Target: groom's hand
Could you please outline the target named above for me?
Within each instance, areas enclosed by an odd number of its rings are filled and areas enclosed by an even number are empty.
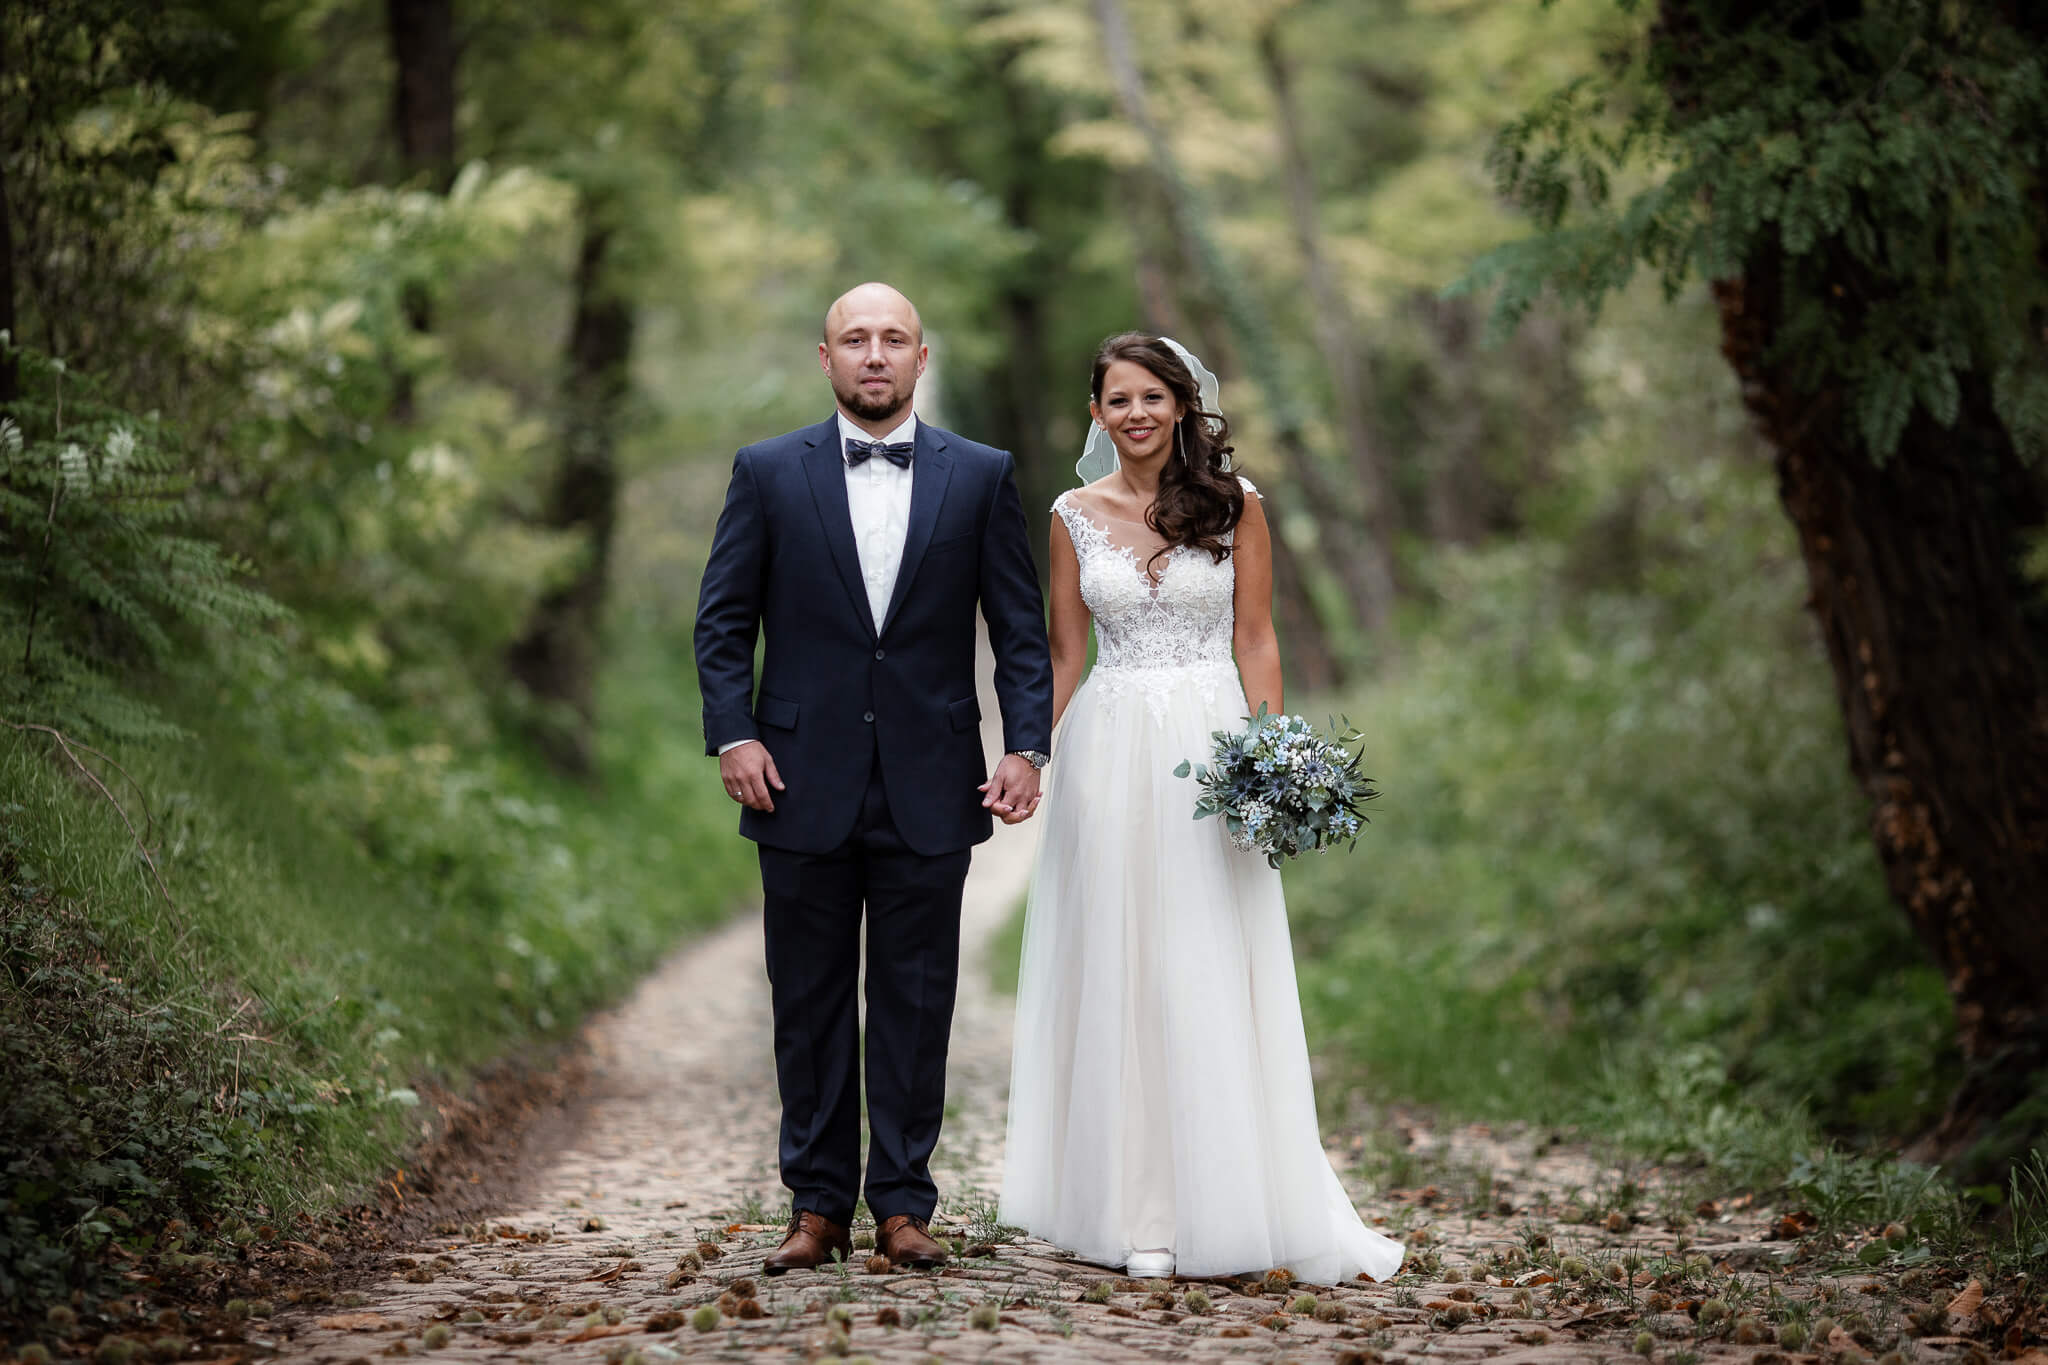
[[[1017,754],[1006,754],[1000,761],[992,776],[977,789],[984,793],[983,807],[992,811],[1007,825],[1021,823],[1033,814],[1041,798],[1039,789],[1040,775],[1028,760]]]
[[[774,807],[771,791],[786,790],[772,757],[760,741],[748,741],[720,755],[719,762],[722,783],[728,796],[750,809],[773,813]]]

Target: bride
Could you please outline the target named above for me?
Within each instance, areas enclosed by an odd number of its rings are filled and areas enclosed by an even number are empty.
[[[1309,1283],[1394,1275],[1402,1246],[1364,1227],[1322,1151],[1280,878],[1260,854],[1233,849],[1220,820],[1194,821],[1195,785],[1171,775],[1182,759],[1206,760],[1213,730],[1237,730],[1260,705],[1282,711],[1282,677],[1271,617],[1271,534],[1255,488],[1229,472],[1228,428],[1217,409],[1215,378],[1175,341],[1129,332],[1106,340],[1093,364],[1090,441],[1077,470],[1087,482],[1056,499],[1051,551],[1055,739],[1047,821],[1037,856],[1022,948],[1001,1217],[1044,1239],[1135,1276],[1224,1275],[1284,1266]],[[1092,616],[1098,660],[1084,682]]]

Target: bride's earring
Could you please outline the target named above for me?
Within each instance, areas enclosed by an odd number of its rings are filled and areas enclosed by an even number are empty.
[[[1183,422],[1177,421],[1175,425],[1176,437],[1176,453],[1185,466],[1187,462],[1184,446]]]

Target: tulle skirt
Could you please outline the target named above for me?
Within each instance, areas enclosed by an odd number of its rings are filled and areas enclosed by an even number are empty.
[[[1182,759],[1207,760],[1214,731],[1241,727],[1246,705],[1234,667],[1225,663],[1194,668],[1094,670],[1080,686],[1056,735],[1023,942],[1001,1211],[1004,1220],[1102,1265],[1121,1265],[1133,1251],[1171,1248],[1180,1275],[1227,1275],[1283,1266],[1310,1283],[1393,1276],[1403,1258],[1400,1244],[1364,1227],[1322,1150],[1280,877],[1259,855],[1233,849],[1219,820],[1194,821],[1195,782],[1171,775]]]

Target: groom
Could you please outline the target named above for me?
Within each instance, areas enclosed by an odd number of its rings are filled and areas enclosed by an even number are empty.
[[[958,961],[959,914],[971,846],[991,836],[991,814],[1016,824],[1034,811],[1050,744],[1052,680],[1041,598],[1009,455],[917,421],[911,399],[928,357],[917,312],[896,289],[870,282],[841,296],[827,314],[819,355],[838,404],[831,419],[739,450],[702,582],[695,636],[707,751],[717,753],[725,792],[744,808],[739,829],[758,844],[781,1119],[779,1165],[795,1209],[786,1238],[762,1267],[770,1275],[846,1257],[857,1191],[877,1221],[879,1249],[894,1262],[927,1268],[946,1258],[926,1228],[937,1198],[928,1165],[940,1128]],[[977,604],[989,627],[1007,755],[986,774],[974,670]],[[862,914],[867,918],[867,1091],[869,1146],[864,1189],[860,1177],[860,1044],[856,986]],[[755,639],[768,637],[756,693]]]

